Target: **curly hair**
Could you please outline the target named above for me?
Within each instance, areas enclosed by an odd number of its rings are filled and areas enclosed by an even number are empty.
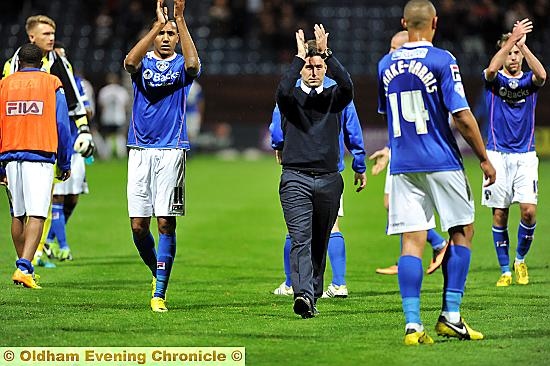
[[[30,43],[22,45],[18,53],[19,61],[24,64],[31,65],[36,67],[40,67],[42,60],[43,55],[41,49],[37,46]]]

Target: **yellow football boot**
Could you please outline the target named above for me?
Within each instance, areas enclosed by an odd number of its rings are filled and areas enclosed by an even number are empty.
[[[507,287],[511,285],[512,283],[512,278],[511,274],[503,273],[500,277],[496,284],[497,287]]]
[[[404,340],[404,344],[407,345],[433,344],[434,342],[432,338],[424,331],[417,331],[414,329],[407,329],[406,334]]]
[[[41,289],[41,286],[38,285],[35,279],[35,275],[22,272],[18,267],[12,276],[12,279],[15,284],[20,284],[27,288],[37,289]]]
[[[483,334],[470,328],[462,317],[458,323],[452,323],[447,320],[443,315],[440,315],[437,323],[435,327],[436,332],[440,336],[457,338],[461,340],[481,340],[485,337]]]
[[[523,261],[522,263],[514,263],[514,270],[516,277],[516,283],[522,285],[526,285],[529,283],[529,279],[528,270],[526,265]]]
[[[158,297],[153,297],[151,300],[150,305],[151,303],[151,309],[153,312],[157,312],[162,313],[169,311],[168,310],[165,303],[165,299]]]

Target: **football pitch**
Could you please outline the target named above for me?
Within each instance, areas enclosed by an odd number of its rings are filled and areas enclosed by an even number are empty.
[[[151,276],[132,243],[126,206],[126,161],[98,162],[88,167],[89,195],[83,196],[68,224],[68,238],[75,261],[58,263],[55,269],[38,268],[43,290],[29,290],[13,285],[10,279],[14,269],[15,254],[10,235],[10,220],[4,191],[0,195],[0,346],[172,346],[246,346],[246,364],[253,365],[482,365],[548,364],[550,357],[550,252],[546,235],[550,235],[550,194],[543,183],[550,181],[550,161],[541,161],[538,221],[533,246],[527,258],[531,283],[526,286],[494,287],[500,273],[492,242],[490,210],[479,206],[481,173],[475,161],[467,159],[467,171],[476,201],[476,229],[471,267],[461,313],[468,323],[485,334],[484,341],[460,341],[437,337],[433,328],[440,310],[442,279],[441,270],[424,277],[421,305],[423,323],[436,342],[433,346],[409,347],[403,346],[404,322],[396,276],[375,275],[375,267],[392,265],[398,256],[399,239],[385,236],[386,215],[382,202],[384,175],[374,177],[369,174],[366,191],[355,193],[351,168],[345,171],[344,217],[340,222],[347,246],[347,280],[350,296],[346,299],[322,299],[317,303],[321,315],[304,321],[292,312],[292,299],[270,294],[284,279],[282,256],[285,228],[277,193],[280,170],[271,155],[252,161],[224,161],[208,156],[196,156],[189,160],[187,170],[187,216],[178,220],[177,254],[168,291],[168,314],[152,313],[149,306]],[[518,206],[512,206],[510,218],[510,238],[514,255],[517,240]],[[425,249],[424,268],[429,261],[431,250]],[[325,284],[331,283],[330,267],[328,263]]]

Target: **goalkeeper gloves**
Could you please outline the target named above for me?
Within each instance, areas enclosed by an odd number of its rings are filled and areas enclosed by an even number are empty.
[[[92,136],[88,125],[81,125],[78,129],[79,134],[74,144],[74,151],[81,154],[85,158],[92,156],[95,150],[95,145],[92,139]]]

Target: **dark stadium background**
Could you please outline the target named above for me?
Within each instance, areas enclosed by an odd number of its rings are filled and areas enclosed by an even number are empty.
[[[351,74],[355,83],[355,100],[361,120],[368,136],[372,126],[375,145],[382,143],[384,122],[376,112],[376,65],[381,56],[387,52],[391,36],[400,29],[402,8],[406,1],[381,0],[187,0],[185,16],[203,64],[203,73],[199,80],[205,94],[206,108],[202,130],[207,131],[217,124],[226,123],[232,126],[234,146],[241,148],[252,146],[259,147],[271,115],[275,90],[281,71],[295,53],[294,31],[299,27],[306,29],[306,37],[314,37],[311,30],[314,23],[323,23],[330,33],[329,45]],[[155,0],[21,0],[3,1],[0,16],[0,59],[5,62],[27,38],[23,26],[28,16],[42,13],[51,17],[57,22],[56,39],[66,45],[75,70],[91,81],[96,91],[104,84],[104,76],[108,71],[120,72],[123,58],[143,30],[147,29],[154,17]],[[471,107],[483,122],[478,104],[482,86],[481,73],[495,51],[495,42],[501,33],[511,29],[514,20],[530,17],[534,23],[534,31],[528,38],[528,45],[545,65],[550,59],[550,0],[513,1],[477,0],[433,1],[438,10],[439,22],[434,44],[451,51],[458,59]],[[550,87],[541,89],[537,111],[538,149],[541,154],[550,153]],[[171,13],[173,0],[167,0],[167,4]],[[370,145],[369,150],[379,147]]]

